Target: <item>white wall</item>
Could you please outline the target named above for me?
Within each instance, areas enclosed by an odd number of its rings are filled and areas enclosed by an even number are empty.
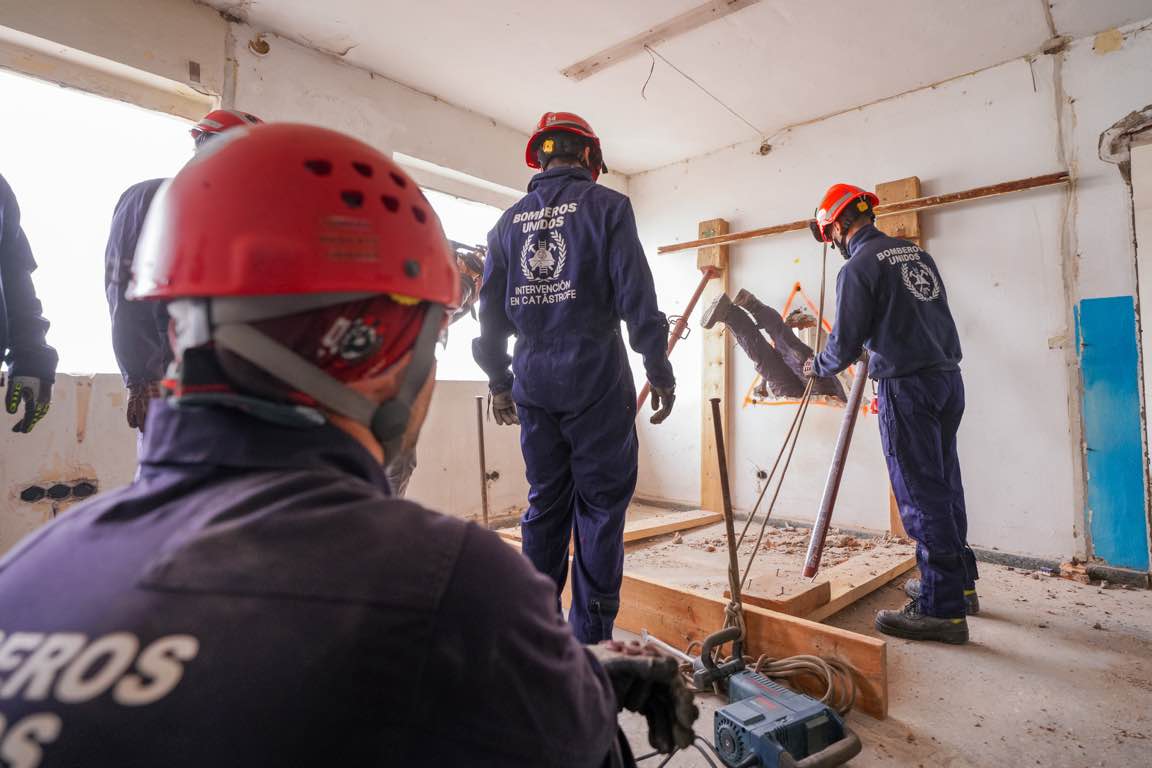
[[[1061,238],[1069,195],[1059,186],[922,214],[924,242],[941,267],[964,348],[968,411],[959,437],[973,544],[1047,557],[1083,551],[1077,533],[1082,517],[1077,399],[1070,303],[1081,296],[1135,293],[1129,196],[1117,170],[1095,158],[1098,134],[1125,114],[1152,101],[1152,33],[1133,26],[1122,50],[1103,55],[1093,52],[1091,39],[1073,42],[1064,55],[1017,61],[793,130],[780,138],[766,157],[753,142],[632,177],[630,187],[646,249],[694,238],[698,220],[726,217],[735,231],[809,217],[825,187],[836,180],[868,186],[910,175],[921,177],[924,194],[936,194],[1057,171],[1067,163],[1080,177],[1067,243]],[[680,394],[676,413],[660,428],[641,423],[644,450],[639,493],[691,503],[699,498],[700,348],[696,333],[673,354]],[[734,350],[730,457],[735,505],[746,510],[756,501],[755,468],[769,465],[783,437],[793,409],[739,406],[755,372],[746,355]],[[732,287],[747,287],[770,303],[782,303],[796,279],[815,297],[819,288],[820,248],[806,231],[753,241],[732,248]],[[874,416],[859,422],[836,516],[842,524],[884,529],[888,521],[887,479]],[[842,411],[822,408],[811,411],[776,513],[783,517],[810,518],[815,514]],[[698,279],[692,251],[651,257],[664,310],[681,311]],[[830,251],[829,303],[841,257]]]
[[[103,374],[92,376],[59,376],[54,388],[52,407],[43,421],[28,435],[11,435],[8,430],[17,417],[0,417],[0,434],[6,434],[0,468],[0,556],[24,536],[73,504],[74,500],[54,504],[49,498],[31,504],[20,500],[20,492],[33,484],[43,487],[80,480],[96,481],[100,491],[112,490],[132,481],[137,465],[136,432],[127,426],[125,417],[126,395],[119,375]],[[477,382],[439,382],[418,448],[419,465],[409,488],[408,497],[444,514],[481,519],[481,509],[475,395],[486,393],[486,386]],[[503,428],[488,420],[485,427],[488,472],[499,472],[499,478],[489,481],[489,506],[492,517],[518,512],[526,502],[527,488],[516,429]]]
[[[481,519],[481,502],[478,431],[476,421],[476,396],[487,394],[487,383],[462,381],[439,381],[436,386],[432,404],[418,447],[418,466],[409,485],[407,498],[450,515]],[[489,511],[492,518],[520,513],[526,504],[528,489],[519,442],[519,429],[500,426],[488,418],[485,407],[484,434],[487,470],[500,476],[488,483]]]

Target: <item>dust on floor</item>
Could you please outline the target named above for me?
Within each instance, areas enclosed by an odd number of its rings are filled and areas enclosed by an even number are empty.
[[[888,664],[891,701],[889,719],[881,721],[853,712],[848,721],[864,741],[863,753],[849,764],[858,768],[893,766],[940,768],[1043,766],[1047,768],[1141,768],[1152,765],[1152,591],[1108,588],[982,563],[979,586],[982,614],[969,619],[971,642],[963,647],[888,639]],[[875,610],[902,606],[901,579],[830,618],[826,623],[880,638],[871,625]],[[644,719],[626,713],[620,718],[638,755],[649,752]],[[712,697],[701,699],[697,732],[712,740],[713,712],[724,703]],[[695,751],[674,755],[667,768],[686,768],[708,765]],[[642,768],[660,763],[655,759],[641,763]]]
[[[727,550],[723,524],[716,524],[694,530],[640,542],[626,548],[624,569],[628,573],[659,580],[664,583],[719,596],[727,587]],[[739,550],[738,562],[743,573],[751,552],[757,551],[748,587],[750,591],[775,597],[811,587],[811,582],[801,576],[811,529],[787,526],[767,528],[756,550],[761,525],[757,522],[750,527]],[[883,536],[874,538],[856,537],[834,528],[829,531],[821,566],[825,571],[856,556],[899,550],[912,551],[902,540]],[[737,523],[736,533],[739,538],[744,523]]]

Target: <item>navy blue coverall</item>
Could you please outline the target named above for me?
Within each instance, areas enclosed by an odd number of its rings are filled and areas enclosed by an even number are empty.
[[[956,438],[964,407],[964,389],[959,363],[963,354],[941,276],[931,256],[906,240],[891,238],[869,224],[850,238],[850,256],[837,278],[837,319],[826,348],[813,362],[814,373],[821,376],[833,375],[857,360],[863,347],[870,352],[869,375],[878,380],[879,426],[891,482],[905,529],[917,543],[917,557],[922,579],[921,610],[925,615],[955,619],[965,615],[964,591],[974,589],[978,577],[975,557],[967,542],[967,519]]]
[[[554,611],[554,585],[493,533],[388,495],[383,470],[360,444],[333,426],[299,428],[272,424],[228,408],[175,409],[159,401],[150,409],[139,480],[75,508],[25,539],[0,562],[0,765],[123,767],[167,766],[601,766],[617,733],[615,694],[605,673]]]
[[[618,608],[623,564],[623,525],[637,479],[636,393],[620,327],[626,321],[631,347],[643,357],[647,379],[656,387],[673,387],[675,379],[666,354],[668,323],[657,304],[652,275],[637,234],[633,211],[628,197],[595,183],[584,168],[565,167],[546,170],[530,180],[529,194],[506,212],[491,232],[480,301],[480,337],[474,341],[474,358],[488,376],[493,393],[511,390],[521,422],[521,445],[530,489],[529,504],[521,523],[524,554],[562,590],[567,577],[569,544],[576,529],[570,622],[578,639],[589,644],[610,637]],[[518,337],[510,359],[507,346],[510,335]]]
[[[58,358],[56,350],[47,344],[45,337],[50,323],[44,318],[41,304],[37,297],[31,276],[37,266],[28,241],[20,223],[20,210],[14,194],[7,182],[0,175],[0,357],[8,366],[10,376],[41,378],[50,383],[54,381]]]
[[[158,178],[135,184],[123,193],[115,208],[105,255],[105,288],[111,321],[113,349],[126,387],[141,388],[162,380],[173,358],[168,339],[169,318],[166,303],[149,301],[141,302],[127,300],[124,296],[132,277],[132,266],[137,243],[146,216],[154,196],[166,179]]]

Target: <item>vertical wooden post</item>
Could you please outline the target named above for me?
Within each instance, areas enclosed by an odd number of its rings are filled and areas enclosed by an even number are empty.
[[[722,412],[721,418],[724,434],[731,434],[728,428],[730,368],[728,364],[728,340],[722,323],[703,332],[702,352],[701,421],[701,494],[700,505],[702,509],[719,513],[723,508],[721,485],[717,464],[717,448],[709,400],[714,397],[721,398]],[[697,265],[702,270],[712,270],[715,275],[701,294],[700,307],[707,308],[717,296],[729,290],[729,245],[699,248],[697,254]],[[701,238],[729,234],[729,222],[724,219],[715,219],[700,222],[698,231]]]
[[[876,223],[877,227],[890,236],[908,240],[922,247],[919,212],[912,212],[878,217]],[[921,197],[921,186],[919,178],[915,176],[878,184],[875,191],[882,205]],[[900,517],[898,504],[890,487],[889,499],[890,507],[890,531],[892,535],[904,538],[908,537]]]

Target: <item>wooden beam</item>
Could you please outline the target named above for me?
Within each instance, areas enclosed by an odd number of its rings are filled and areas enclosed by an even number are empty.
[[[878,216],[876,224],[879,229],[891,236],[909,240],[918,246],[923,247],[920,225],[920,214],[917,210],[912,212],[882,215]],[[921,198],[921,186],[919,178],[915,176],[876,185],[876,192],[881,207]],[[908,537],[899,513],[899,507],[891,487],[889,487],[889,530],[892,535],[904,538]]]
[[[605,49],[561,70],[564,76],[577,81],[582,80],[644,51],[645,46],[654,46],[714,21],[760,1],[758,0],[712,0],[673,18],[660,23],[622,42]]]
[[[745,644],[746,652],[754,656],[764,653],[778,658],[802,654],[812,654],[842,659],[855,670],[855,680],[859,689],[858,708],[876,718],[886,718],[888,706],[886,643],[882,640],[746,604],[744,610],[747,633]],[[692,641],[700,640],[723,626],[726,600],[674,587],[625,573],[621,594],[621,604],[615,625],[636,634],[645,629],[661,640],[682,648]],[[795,680],[801,688],[807,683],[803,677]]]
[[[703,338],[702,344],[701,431],[700,508],[713,512],[722,512],[723,507],[714,430],[711,417],[710,398],[719,397],[722,402],[722,419],[724,434],[728,435],[728,398],[730,379],[730,367],[728,363],[728,340],[722,323],[710,329],[702,330]],[[697,255],[697,267],[716,276],[706,284],[699,299],[706,309],[717,296],[729,290],[729,248],[725,245],[700,248]],[[729,232],[729,224],[724,218],[699,222],[699,233],[702,238],[723,235]]]
[[[876,225],[880,230],[892,237],[909,240],[917,245],[921,245],[921,239],[919,211],[904,213],[877,215]],[[919,177],[912,177],[878,184],[875,191],[879,199],[878,211],[880,207],[903,202],[921,197],[921,186]]]
[[[915,556],[906,554],[905,549],[903,553],[867,553],[856,556],[826,572],[831,588],[831,600],[807,614],[806,618],[812,621],[822,621],[878,589],[916,566]]]
[[[805,617],[831,601],[832,593],[830,581],[820,581],[808,584],[798,591],[777,596],[757,592],[758,586],[753,579],[742,591],[742,602],[746,605],[751,605],[794,616]],[[730,596],[729,590],[724,591],[725,598]]]
[[[678,531],[684,531],[713,524],[723,519],[722,514],[699,510],[671,512],[641,519],[626,521],[622,538],[625,543],[641,540]],[[520,527],[497,530],[498,535],[508,541],[517,542],[522,541]]]
[[[966,190],[959,192],[914,199],[888,206],[880,206],[875,211],[879,215],[927,210],[951,204],[1023,191],[1036,188],[1071,182],[1069,172],[1063,171],[1055,173]],[[810,218],[785,224],[733,233],[717,235],[659,247],[657,253],[669,253],[711,246],[724,245],[788,232],[808,229]]]

